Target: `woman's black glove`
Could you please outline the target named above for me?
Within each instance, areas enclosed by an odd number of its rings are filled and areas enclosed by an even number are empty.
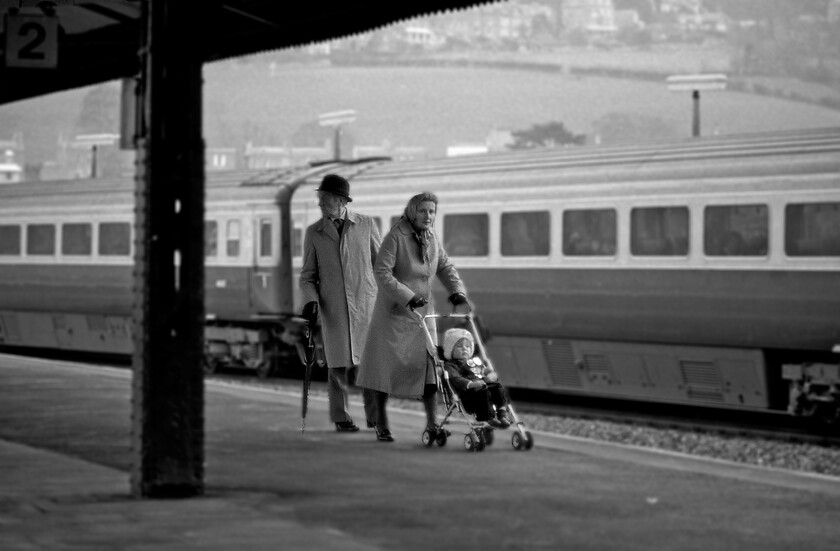
[[[450,303],[453,305],[453,310],[456,311],[461,310],[461,313],[471,313],[471,308],[468,301],[466,297],[463,293],[453,293],[449,298]]]
[[[426,305],[428,301],[423,297],[419,295],[415,295],[409,302],[407,305],[410,309],[415,310],[422,307]]]
[[[453,293],[449,298],[450,303],[454,306],[456,306],[467,303],[467,297],[462,293]]]
[[[307,322],[310,327],[314,327],[317,321],[318,315],[318,303],[315,301],[310,301],[304,305],[302,312],[302,316]]]

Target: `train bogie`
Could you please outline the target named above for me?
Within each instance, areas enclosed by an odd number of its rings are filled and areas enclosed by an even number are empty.
[[[788,405],[789,413],[799,416],[815,418],[825,424],[835,426],[840,424],[840,371],[840,364],[814,363],[804,364],[783,364],[782,378],[788,381],[790,391]]]

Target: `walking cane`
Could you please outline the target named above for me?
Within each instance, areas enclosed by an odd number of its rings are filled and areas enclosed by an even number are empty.
[[[316,356],[315,351],[314,332],[314,328],[310,326],[310,322],[308,320],[305,331],[307,341],[304,353],[305,373],[304,371],[302,398],[302,411],[301,432],[303,433],[305,429],[305,422],[308,406],[308,397],[311,380],[312,368],[315,362]]]

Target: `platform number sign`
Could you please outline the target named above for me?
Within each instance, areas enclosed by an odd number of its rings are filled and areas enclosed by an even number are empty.
[[[55,68],[57,64],[58,36],[58,18],[49,16],[41,15],[7,14],[5,18],[5,32],[6,40],[5,55],[6,67],[35,68]]]

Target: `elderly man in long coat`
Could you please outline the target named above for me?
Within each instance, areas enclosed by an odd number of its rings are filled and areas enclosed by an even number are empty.
[[[339,175],[329,174],[324,177],[318,190],[319,204],[323,217],[307,228],[304,239],[303,264],[299,280],[304,304],[303,317],[313,322],[320,308],[321,326],[328,372],[329,417],[339,432],[354,432],[359,430],[348,411],[347,374],[349,368],[359,365],[377,292],[377,287],[372,270],[381,242],[378,226],[371,217],[347,210],[346,205],[351,201],[349,183]],[[366,394],[365,406],[369,421],[374,414]]]
[[[427,348],[426,336],[418,316],[432,313],[432,283],[437,278],[449,294],[449,300],[457,310],[469,311],[465,289],[460,277],[432,230],[436,213],[437,198],[433,193],[425,192],[412,197],[402,217],[384,239],[373,270],[379,289],[369,334],[356,384],[373,391],[377,404],[377,433],[381,440],[392,440],[385,415],[385,404],[388,394],[423,399],[427,417],[427,430],[441,430],[434,418],[434,393],[436,388],[432,361]],[[436,339],[434,320],[427,320],[432,337]]]

